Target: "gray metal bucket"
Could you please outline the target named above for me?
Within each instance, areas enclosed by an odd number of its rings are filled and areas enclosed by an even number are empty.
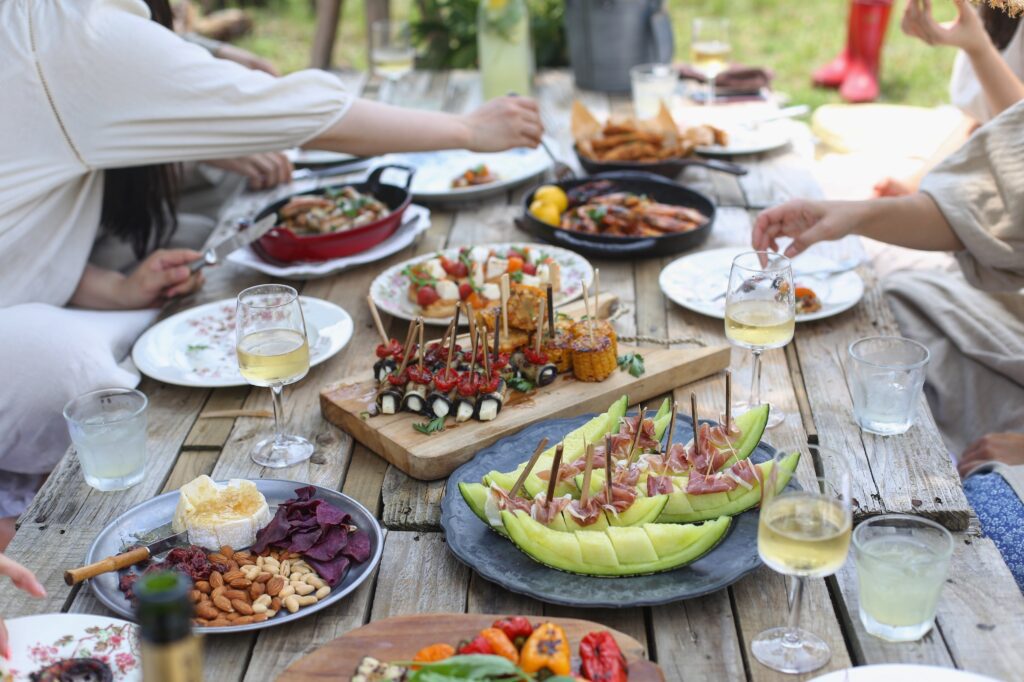
[[[577,87],[607,92],[622,93],[630,91],[629,70],[636,65],[655,62],[665,63],[672,61],[674,44],[671,22],[663,7],[664,0],[566,0],[565,23],[571,63]]]

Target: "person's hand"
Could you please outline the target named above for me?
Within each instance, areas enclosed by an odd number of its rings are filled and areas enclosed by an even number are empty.
[[[188,264],[202,257],[202,253],[189,249],[161,249],[154,252],[141,262],[134,272],[120,282],[117,300],[126,309],[134,309],[158,306],[168,299],[175,296],[188,294],[199,289],[205,281],[201,270],[193,274],[189,269]]]
[[[32,572],[13,560],[0,553],[0,575],[5,575],[12,581],[17,588],[36,598],[42,598],[46,596],[45,589]],[[0,655],[9,660],[11,655],[9,649],[8,634],[2,619],[0,619]]]
[[[963,477],[971,470],[981,463],[995,461],[1010,465],[1019,465],[1024,464],[1024,433],[993,433],[986,435],[969,445],[962,455],[957,466],[959,474]]]
[[[753,247],[759,251],[778,250],[777,240],[782,236],[794,239],[783,254],[787,257],[794,257],[816,242],[840,239],[852,233],[860,221],[863,202],[819,201],[795,200],[763,211],[755,221],[752,240]]]
[[[911,182],[890,177],[886,177],[878,182],[873,186],[873,196],[877,198],[886,197],[897,197],[910,195],[916,191],[916,187],[912,186]]]
[[[249,188],[255,190],[269,189],[291,181],[293,170],[293,166],[287,156],[279,152],[253,154],[234,158],[205,161],[206,164],[238,174],[247,178]]]
[[[463,118],[470,132],[468,148],[472,151],[483,152],[495,152],[517,147],[525,147],[536,148],[539,144],[544,131],[536,101],[525,97],[510,96],[493,99]]]
[[[909,0],[901,22],[901,28],[905,34],[919,39],[930,45],[940,45],[953,46],[969,52],[982,48],[990,41],[980,18],[973,8],[968,5],[967,0],[952,0],[957,9],[957,17],[954,21],[938,23],[932,15],[931,0]]]
[[[216,49],[215,56],[219,58],[226,59],[235,62],[253,70],[262,71],[276,77],[280,75],[272,63],[247,50],[225,43]]]

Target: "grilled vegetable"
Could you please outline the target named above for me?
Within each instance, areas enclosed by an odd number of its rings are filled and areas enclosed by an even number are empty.
[[[483,630],[478,634],[488,642],[494,654],[507,659],[514,663],[518,663],[519,659],[519,653],[512,641],[501,629],[491,627]]]
[[[531,633],[520,653],[520,666],[526,673],[537,673],[543,671],[556,675],[569,675],[571,671],[571,654],[568,640],[562,628],[549,622],[541,625]]]
[[[491,626],[502,630],[509,637],[517,647],[522,647],[533,631],[533,627],[527,618],[520,616],[515,616],[495,621]]]
[[[446,643],[438,643],[420,649],[414,656],[413,661],[419,663],[427,663],[439,661],[447,659],[455,655],[455,649],[450,645]],[[421,666],[412,666],[412,670],[417,670]]]
[[[588,633],[580,642],[581,672],[590,682],[627,682],[628,678],[626,661],[614,638],[608,631]]]

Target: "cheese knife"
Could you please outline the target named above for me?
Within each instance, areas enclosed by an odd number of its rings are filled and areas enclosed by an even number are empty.
[[[235,234],[208,248],[204,251],[202,257],[189,264],[190,271],[194,273],[206,266],[220,264],[230,253],[259,239],[275,226],[277,219],[277,213],[273,212],[253,224],[241,227]],[[244,226],[248,221],[240,221]]]
[[[87,566],[66,570],[64,574],[64,580],[67,585],[72,586],[86,580],[102,574],[123,569],[161,554],[175,547],[188,544],[188,535],[187,530],[177,534],[162,538],[152,543],[136,547],[127,552],[105,558]]]

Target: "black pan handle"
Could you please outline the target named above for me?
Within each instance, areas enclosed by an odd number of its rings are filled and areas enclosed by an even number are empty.
[[[705,167],[709,169],[740,176],[748,173],[748,168],[725,160],[693,157],[685,160],[685,164]]]
[[[404,189],[408,192],[415,173],[415,169],[408,166],[396,164],[385,164],[374,169],[368,177],[366,181],[368,185],[370,193],[374,194],[378,191],[381,184],[381,177],[386,170],[393,169],[404,171],[406,174]]]
[[[581,239],[560,228],[554,228],[551,234],[553,240],[570,249],[582,249],[611,258],[619,258],[646,252],[655,246],[655,238],[645,238],[621,244],[604,242],[589,241]]]

